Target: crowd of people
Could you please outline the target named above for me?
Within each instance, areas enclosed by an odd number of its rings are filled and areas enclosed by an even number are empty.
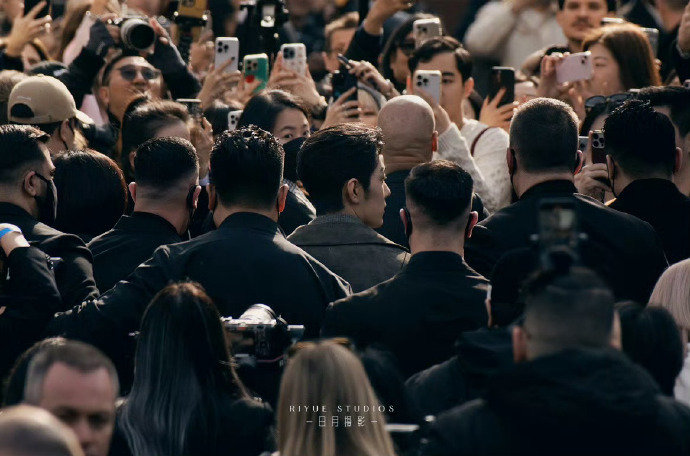
[[[196,0],[192,2],[92,0],[47,1],[0,0],[0,455],[15,456],[445,456],[491,454],[690,454],[690,4],[685,0],[475,0],[453,10],[460,25],[453,34],[426,4],[408,0]],[[232,45],[238,45],[230,59],[218,60]],[[293,58],[304,48],[303,63]]]

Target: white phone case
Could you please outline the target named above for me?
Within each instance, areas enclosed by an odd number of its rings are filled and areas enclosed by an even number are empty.
[[[441,80],[442,76],[440,71],[434,70],[419,70],[415,72],[413,82],[415,90],[418,88],[422,89],[428,93],[440,104],[441,94]]]
[[[234,37],[217,37],[215,43],[215,54],[214,67],[217,68],[225,64],[228,60],[232,60],[232,62],[225,71],[227,73],[238,71],[239,47],[239,40]]]
[[[307,57],[306,46],[301,43],[292,43],[290,44],[283,44],[280,49],[280,51],[283,57],[283,65],[284,67],[302,75],[306,74],[307,62]]]
[[[227,130],[232,131],[236,130],[240,117],[241,116],[243,111],[241,110],[233,110],[235,111],[230,111],[228,114],[228,126]]]
[[[413,24],[413,34],[415,41],[416,47],[419,47],[422,43],[430,38],[443,35],[442,26],[439,18],[432,18],[430,19],[422,19],[416,20]]]
[[[556,71],[557,82],[560,84],[577,81],[591,79],[593,74],[593,70],[590,51],[567,55],[561,62]]]

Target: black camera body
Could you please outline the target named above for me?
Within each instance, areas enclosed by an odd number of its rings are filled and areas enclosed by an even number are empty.
[[[126,16],[108,21],[109,24],[114,25],[120,28],[120,35],[123,46],[138,51],[145,51],[151,49],[155,43],[156,35],[154,30],[149,23],[147,17],[137,16]]]

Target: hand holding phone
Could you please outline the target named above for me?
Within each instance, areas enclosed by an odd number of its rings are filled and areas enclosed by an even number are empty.
[[[306,46],[301,43],[293,43],[289,44],[283,44],[280,49],[283,60],[283,67],[295,72],[300,75],[306,75],[307,65],[307,59]]]
[[[227,73],[238,71],[239,47],[239,39],[232,37],[218,37],[215,41],[214,52],[215,50],[214,68],[219,68],[227,62],[230,61],[232,62],[225,68],[224,72]]]
[[[243,62],[243,70],[245,82],[251,83],[258,79],[262,83],[252,92],[255,94],[266,88],[269,77],[269,65],[268,56],[264,53],[260,54],[253,54],[245,56]]]
[[[430,94],[439,105],[441,102],[441,82],[442,76],[440,71],[434,70],[417,70],[414,74],[412,83],[414,92],[421,89]]]
[[[593,75],[593,69],[590,51],[567,55],[564,57],[556,69],[556,79],[559,84],[564,84],[568,82],[572,82],[591,79]]]
[[[497,106],[501,106],[506,104],[513,103],[515,99],[515,68],[495,66],[497,67],[492,67],[489,84],[489,89],[488,96],[492,101],[496,96],[501,88],[505,88],[505,93],[502,98],[498,103]]]
[[[443,32],[440,19],[435,17],[436,18],[424,19],[419,19],[413,22],[413,34],[415,41],[415,46],[419,47],[427,40],[434,37],[442,36]]]

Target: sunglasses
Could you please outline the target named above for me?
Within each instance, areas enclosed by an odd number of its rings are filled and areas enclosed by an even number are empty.
[[[406,39],[399,44],[399,48],[401,52],[405,55],[409,57],[414,51],[416,46],[415,41],[412,39]]]
[[[594,109],[600,106],[604,105],[608,105],[614,108],[622,104],[627,100],[635,98],[637,94],[634,92],[627,92],[623,93],[619,93],[608,96],[595,96],[588,98],[585,102],[585,110],[587,114]]]
[[[150,81],[157,79],[161,74],[159,70],[147,67],[139,67],[132,65],[126,65],[117,69],[124,80],[131,82],[135,80],[138,74],[141,74],[142,77],[147,80]]]

